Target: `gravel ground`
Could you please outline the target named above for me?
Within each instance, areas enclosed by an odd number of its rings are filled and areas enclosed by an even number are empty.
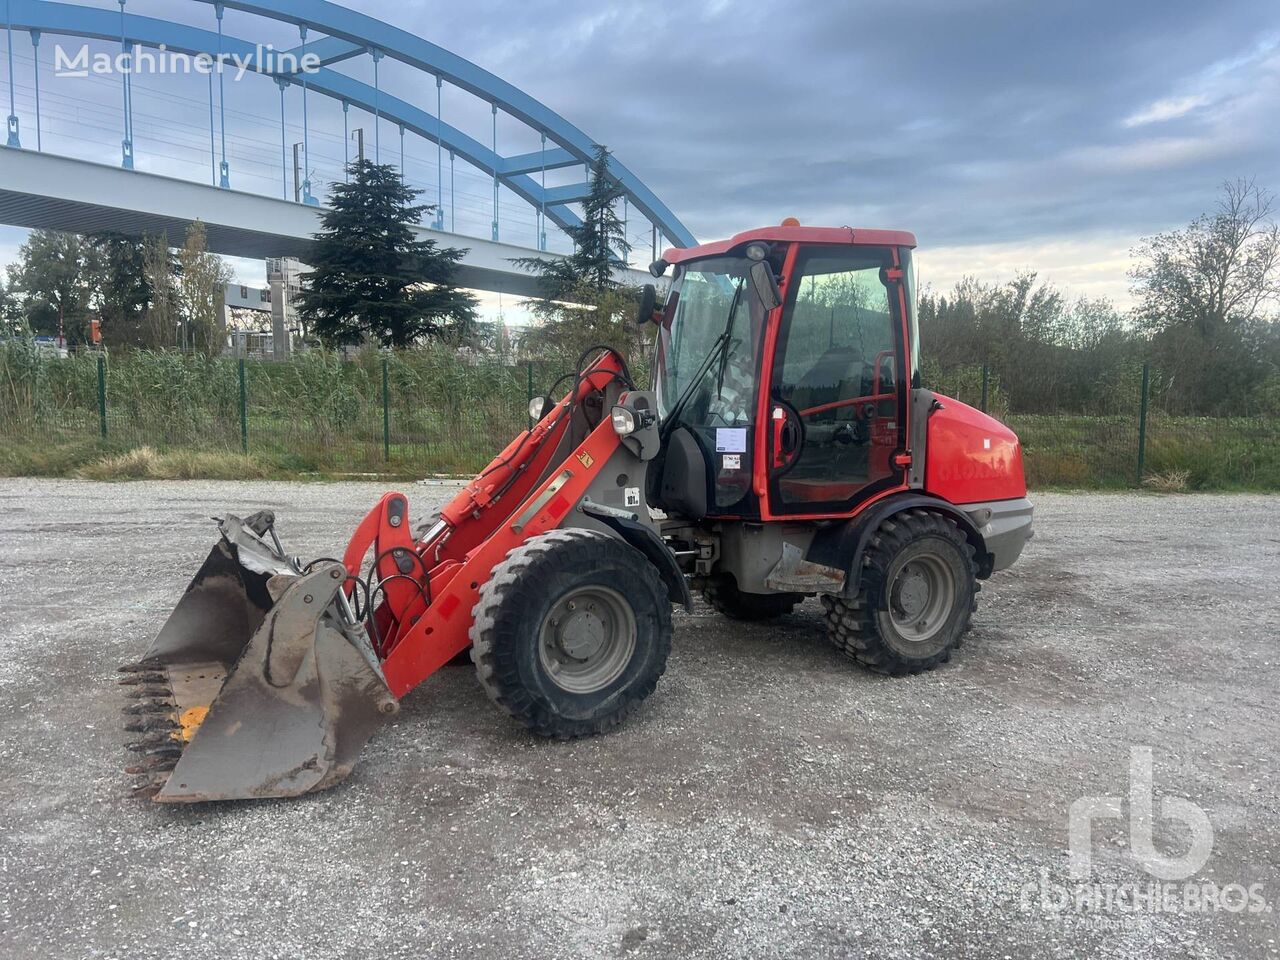
[[[985,585],[973,632],[955,661],[931,675],[891,681],[864,673],[826,646],[816,601],[771,626],[727,623],[702,604],[692,616],[678,614],[669,671],[647,706],[616,734],[573,744],[535,742],[489,704],[468,667],[448,667],[409,696],[396,723],[375,736],[351,780],[327,793],[289,800],[168,809],[128,797],[114,667],[139,655],[213,541],[212,513],[274,507],[289,548],[308,555],[333,552],[383,488],[368,484],[0,482],[0,764],[0,955],[16,957],[670,957],[1270,957],[1280,955],[1280,791],[1277,779],[1280,500],[1261,496],[1038,495],[1037,536],[1018,566]],[[1212,855],[1191,882],[1256,885],[1266,911],[1064,910],[1068,808],[1077,797],[1128,796],[1130,748],[1145,745],[1153,750],[1155,797],[1186,796],[1206,812],[1215,834]],[[1092,878],[1103,885],[1152,883],[1129,852],[1127,818],[1095,822]],[[1177,821],[1157,816],[1156,847],[1177,857],[1191,839]],[[423,485],[409,490],[415,517],[447,498],[449,488]]]

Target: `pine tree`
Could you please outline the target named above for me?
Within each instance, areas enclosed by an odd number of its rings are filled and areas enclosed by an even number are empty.
[[[430,207],[413,203],[421,192],[408,187],[394,167],[363,160],[349,165],[350,182],[332,185],[330,207],[322,216],[322,227],[307,258],[314,270],[304,278],[298,302],[300,315],[321,340],[331,344],[353,344],[370,337],[385,346],[405,347],[419,340],[468,335],[476,320],[476,299],[452,284],[465,249],[439,248],[434,240],[418,240],[413,230]]]
[[[617,215],[616,205],[625,192],[621,184],[608,173],[610,153],[606,147],[597,145],[590,169],[590,192],[583,204],[582,223],[565,229],[575,245],[574,253],[565,259],[519,258],[512,262],[537,274],[541,293],[545,300],[563,300],[585,287],[597,291],[615,289],[619,284],[614,278],[614,271],[625,267],[630,249],[622,219]]]
[[[597,146],[591,167],[590,194],[584,203],[582,224],[568,231],[575,244],[575,252],[571,259],[575,270],[584,282],[598,290],[612,289],[618,285],[613,276],[614,270],[626,267],[626,259],[630,251],[625,232],[625,226],[615,207],[626,191],[608,172],[610,153],[604,146]]]

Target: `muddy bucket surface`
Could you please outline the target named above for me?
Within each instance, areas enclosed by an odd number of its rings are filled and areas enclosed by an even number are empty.
[[[231,516],[219,522],[220,538],[142,660],[123,669],[131,703],[125,709],[127,730],[139,736],[129,745],[142,759],[127,770],[144,778],[135,790],[162,803],[297,795],[330,786],[348,775],[367,739],[399,706],[386,684],[363,626],[354,621],[342,592],[347,573],[339,562],[320,562],[304,572],[282,552],[271,528],[275,518],[265,511],[243,521]]]

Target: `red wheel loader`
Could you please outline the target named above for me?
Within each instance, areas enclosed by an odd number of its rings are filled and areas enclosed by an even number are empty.
[[[658,326],[652,389],[639,389],[620,355],[605,346],[585,353],[561,398],[555,389],[530,406],[536,424],[516,438],[432,519],[414,532],[406,495],[388,492],[360,523],[342,557],[304,561],[284,551],[269,512],[221,520],[219,540],[141,662],[125,668],[140,794],[165,803],[294,795],[330,786],[348,775],[363,744],[421,681],[468,649],[484,690],[496,704],[537,735],[570,739],[617,726],[654,691],[670,653],[673,603],[692,608],[691,589],[727,616],[751,621],[785,614],[805,597],[819,597],[832,643],[865,668],[893,675],[929,670],[951,658],[969,627],[979,581],[1014,562],[1033,532],[1018,440],[1010,430],[981,412],[920,387],[912,257],[915,241],[910,233],[782,225],[667,254],[650,268],[656,277],[674,270],[663,304],[651,285],[644,288],[639,320]]]

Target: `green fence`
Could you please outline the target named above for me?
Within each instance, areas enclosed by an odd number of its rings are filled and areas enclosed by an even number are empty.
[[[1144,364],[1114,383],[1100,384],[1090,412],[1020,413],[1010,408],[1000,389],[998,373],[986,367],[975,367],[969,374],[933,386],[940,391],[1000,418],[1016,432],[1022,444],[1028,480],[1032,486],[1126,487],[1141,486],[1159,489],[1280,489],[1280,417],[1255,415],[1203,417],[1169,415],[1157,409],[1151,401],[1152,370]]]
[[[470,358],[442,347],[385,354],[369,350],[349,361],[329,352],[305,352],[284,363],[163,353],[85,354],[59,360],[18,345],[0,348],[0,473],[70,473],[87,463],[140,448],[247,457],[267,475],[378,473],[405,476],[473,473],[527,425],[528,399],[549,387],[561,371],[557,364],[499,362]],[[1142,370],[1101,391],[1092,412],[1021,413],[1007,408],[995,371],[977,368],[954,373],[932,387],[1001,418],[1017,432],[1023,444],[1028,481],[1034,486],[1132,487],[1140,484],[1168,489],[1280,489],[1280,418],[1259,416],[1171,417],[1153,407]]]
[[[271,473],[386,473],[408,475],[475,472],[527,425],[531,391],[550,387],[550,367],[539,363],[470,362],[444,350],[382,354],[370,352],[348,361],[333,353],[310,352],[283,363],[162,353],[135,353],[114,357],[89,353],[61,360],[0,349],[0,437],[8,447],[35,446],[34,453],[68,446],[81,458],[145,448],[247,455],[268,465]],[[16,450],[8,458],[11,473]]]

